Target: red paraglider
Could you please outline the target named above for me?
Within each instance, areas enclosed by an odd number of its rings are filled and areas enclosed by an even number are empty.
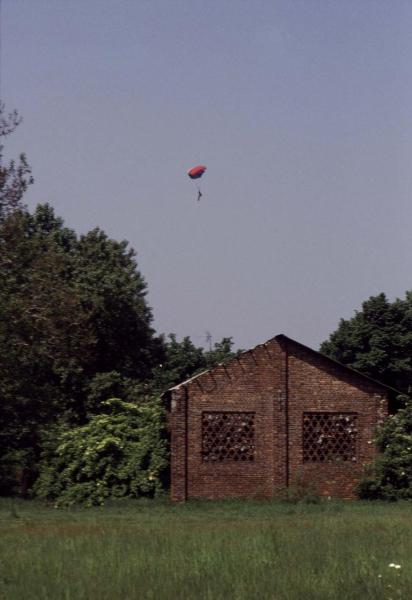
[[[197,165],[189,170],[188,172],[188,176],[192,179],[197,179],[201,177],[204,173],[206,170],[206,166],[202,165]]]
[[[206,170],[206,166],[202,165],[197,165],[189,170],[187,174],[193,180],[201,178],[204,173]],[[202,194],[200,190],[200,185],[198,185],[198,195],[197,200],[199,201],[202,196]]]

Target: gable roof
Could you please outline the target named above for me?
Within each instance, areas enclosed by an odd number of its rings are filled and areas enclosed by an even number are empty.
[[[224,364],[229,364],[232,360],[236,360],[243,355],[249,353],[255,348],[262,346],[264,346],[274,340],[280,343],[293,345],[313,355],[327,364],[328,364],[337,368],[347,375],[356,376],[365,382],[369,382],[391,394],[400,395],[399,391],[368,376],[363,374],[356,370],[343,364],[283,334],[278,334],[265,342],[243,352],[233,359],[220,363],[209,369],[203,371],[173,386],[164,392],[165,393],[178,389],[187,385],[201,377],[203,375],[211,372],[218,367]]]
[[[325,362],[338,368],[347,374],[356,375],[363,380],[372,383],[390,393],[401,394],[401,392],[381,382],[354,369],[311,348],[283,334],[279,334],[273,338],[280,342],[290,343],[320,358]]]

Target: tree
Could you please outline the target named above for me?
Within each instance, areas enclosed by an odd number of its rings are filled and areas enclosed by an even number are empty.
[[[163,359],[162,339],[156,337],[151,326],[152,314],[145,300],[146,284],[137,268],[134,251],[126,243],[109,239],[105,233],[97,229],[80,237],[67,228],[49,205],[39,205],[33,215],[20,208],[9,213],[0,224],[0,275],[2,283],[0,291],[0,392],[2,399],[0,410],[0,428],[3,453],[0,459],[0,489],[10,488],[13,477],[21,489],[27,487],[35,474],[33,469],[40,451],[42,431],[51,424],[60,421],[79,425],[85,422],[91,412],[98,413],[97,394],[90,398],[92,381],[114,371],[132,389],[151,378],[153,368]]]
[[[162,344],[151,326],[152,313],[145,299],[147,288],[145,282],[137,267],[135,250],[128,248],[128,242],[124,241],[119,242],[109,239],[103,231],[95,229],[79,238],[73,263],[73,277],[81,294],[83,303],[90,312],[90,321],[96,336],[97,344],[92,369],[93,373],[116,370],[129,377],[137,378],[141,380],[150,378],[153,366],[162,358]]]
[[[243,350],[240,349],[236,351],[233,351],[233,341],[232,337],[223,337],[221,341],[214,343],[213,348],[208,351],[204,353],[207,368],[211,368],[236,356],[242,352]]]
[[[404,407],[395,414],[390,416],[379,429],[376,437],[376,441],[380,454],[373,465],[369,469],[369,473],[360,483],[358,490],[360,498],[392,500],[405,499],[412,500],[412,399],[404,397]]]
[[[361,311],[356,311],[355,316],[348,320],[342,319],[337,330],[320,346],[320,351],[330,357],[406,394],[412,390],[412,291],[407,291],[404,299],[396,299],[393,303],[382,293],[363,302]]]
[[[231,337],[222,338],[220,342],[215,343],[213,348],[207,352],[201,347],[196,347],[191,340],[189,336],[184,337],[179,343],[175,334],[169,334],[166,340],[164,340],[165,354],[163,362],[154,370],[154,381],[155,389],[163,391],[195,375],[200,372],[213,367],[219,363],[228,360],[242,351],[233,352],[233,342]]]
[[[45,432],[73,427],[82,428],[105,412],[107,398],[118,396],[136,406],[150,406],[154,391],[162,390],[233,355],[231,338],[225,338],[208,352],[194,346],[189,337],[180,342],[171,334],[168,341],[156,335],[152,325],[152,312],[146,301],[147,285],[138,268],[135,251],[124,241],[111,240],[99,227],[81,236],[68,228],[48,204],[38,205],[32,215],[23,204],[23,196],[33,179],[24,155],[3,165],[3,146],[0,142],[0,447],[0,493],[26,492],[37,475],[37,462],[44,448]],[[6,115],[4,105],[0,103],[0,139],[9,136],[21,121],[16,111]],[[52,437],[46,444],[53,445]]]
[[[82,382],[84,367],[90,359],[95,343],[87,312],[82,305],[80,296],[74,284],[66,279],[67,261],[64,253],[54,241],[37,235],[35,221],[27,212],[18,210],[6,218],[0,226],[1,253],[0,258],[0,368],[0,442],[3,450],[0,459],[0,488],[3,492],[18,485],[23,493],[32,480],[39,449],[39,439],[42,428],[54,420],[77,410],[75,399]]]
[[[11,213],[18,208],[22,208],[22,198],[27,189],[33,182],[33,178],[31,174],[31,169],[24,154],[20,154],[18,161],[10,160],[7,164],[3,165],[4,153],[4,144],[0,142],[0,223]],[[20,117],[16,110],[6,115],[4,103],[0,102],[0,141],[12,134],[21,121]]]

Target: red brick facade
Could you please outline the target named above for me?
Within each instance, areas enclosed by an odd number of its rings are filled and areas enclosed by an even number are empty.
[[[284,336],[280,335],[230,361],[192,378],[168,391],[171,439],[171,494],[174,501],[183,501],[189,498],[256,497],[272,497],[298,480],[310,483],[318,494],[333,497],[352,498],[365,464],[370,463],[376,452],[371,442],[376,425],[387,416],[390,389]]]

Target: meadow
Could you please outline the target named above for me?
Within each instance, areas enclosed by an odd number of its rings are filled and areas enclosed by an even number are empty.
[[[119,501],[100,508],[58,510],[32,501],[0,499],[0,600],[60,600],[173,599],[248,600],[259,599],[288,600],[375,599],[410,600],[412,596],[412,504],[323,501],[317,504],[248,501],[192,502],[182,505],[172,505],[166,500]]]

